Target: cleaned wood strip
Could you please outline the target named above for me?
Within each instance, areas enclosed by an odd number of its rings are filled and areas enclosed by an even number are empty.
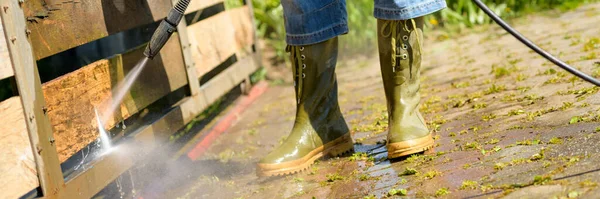
[[[192,0],[189,5],[185,13],[186,14],[188,14],[205,8],[216,4],[219,3],[223,2],[223,0]]]
[[[94,106],[102,110],[108,105],[104,100],[112,98],[112,90],[117,84],[137,63],[141,59],[145,47],[142,46],[134,50],[112,58],[98,61],[66,75],[62,76],[43,85],[44,95],[47,102],[48,115],[52,125],[60,161],[63,162],[75,153],[96,139],[98,135],[94,112]],[[149,62],[124,98],[119,110],[108,121],[104,121],[106,130],[114,127],[116,123],[131,116],[172,91],[176,90],[187,84],[187,77],[178,36],[174,35],[167,43],[158,56]]]
[[[2,24],[0,20],[0,80],[10,77],[14,76],[14,72],[12,66],[10,62],[7,45],[4,32]]]
[[[188,27],[189,39],[191,46],[191,50],[198,77],[201,77],[224,61],[229,57],[245,47],[254,43],[252,19],[248,7],[245,6],[223,12]]]
[[[171,0],[118,1],[98,0],[73,1],[53,0],[28,0],[23,3],[25,16],[28,21],[27,26],[31,32],[30,36],[37,61],[38,60],[66,50],[112,34],[157,21],[161,20],[165,17],[172,6]]]
[[[2,176],[0,179],[0,198],[18,198],[39,186],[39,182],[35,163],[24,117],[23,109],[20,97],[12,97],[0,103],[0,114],[2,118],[0,121],[0,144],[0,158],[2,162],[0,165],[0,172]]]

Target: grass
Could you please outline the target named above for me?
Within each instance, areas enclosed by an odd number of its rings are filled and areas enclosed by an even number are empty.
[[[584,44],[583,49],[585,52],[592,51],[596,49],[600,49],[600,38],[594,37],[592,38],[591,38],[586,42]]]
[[[506,164],[502,163],[495,163],[494,168],[496,170],[501,170],[505,168],[506,166]]]
[[[474,181],[467,180],[463,181],[461,186],[460,189],[462,190],[469,189],[474,190],[478,188],[478,183],[475,181]]]
[[[484,89],[484,94],[487,95],[501,92],[506,90],[506,87],[504,85],[500,85],[492,84],[490,87],[485,90]]]
[[[551,138],[548,142],[550,144],[562,144],[563,142],[563,140],[562,139],[557,137],[555,137]]]
[[[333,182],[343,180],[345,179],[345,177],[337,173],[332,173],[334,174],[327,174],[326,177],[327,178],[326,182]]]
[[[534,179],[532,183],[535,185],[543,185],[553,180],[552,179],[550,176],[541,176],[537,175],[539,176],[534,176]]]
[[[399,174],[399,176],[403,176],[414,175],[418,173],[418,171],[416,169],[407,167],[403,172]]]
[[[437,190],[435,194],[436,197],[444,196],[449,194],[451,193],[448,188],[441,188]]]
[[[387,196],[406,196],[408,192],[407,191],[406,189],[390,189],[387,194]]]
[[[494,74],[495,78],[500,78],[502,77],[511,75],[513,72],[517,71],[517,68],[513,66],[513,67],[498,66],[499,65],[494,64],[493,66],[492,64],[492,69],[491,73]]]
[[[423,174],[423,178],[427,180],[432,179],[442,174],[441,173],[441,172],[434,170],[430,170],[432,171],[429,171]]]
[[[494,145],[492,144],[497,144],[500,140],[494,138],[490,140],[485,142],[485,144],[489,144]]]

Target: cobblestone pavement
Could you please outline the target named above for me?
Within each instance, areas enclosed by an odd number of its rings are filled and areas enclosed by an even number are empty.
[[[385,197],[405,191],[408,197],[538,198],[567,197],[599,198],[600,190],[597,185],[600,181],[600,140],[599,89],[568,74],[528,49],[498,27],[492,25],[476,28],[448,38],[441,31],[428,34],[422,74],[422,97],[421,110],[436,136],[436,148],[425,153],[394,161],[387,160],[384,144],[387,124],[387,115],[377,55],[340,62],[337,73],[340,84],[340,103],[356,144],[354,153],[341,157],[323,159],[305,172],[283,177],[259,178],[255,176],[255,163],[283,140],[293,125],[294,105],[294,92],[291,85],[273,86],[250,107],[233,127],[218,138],[204,157],[188,166],[189,175],[165,194],[170,197],[191,198],[339,198]],[[566,13],[551,12],[521,18],[513,22],[518,30],[545,49],[589,74],[600,75],[600,4],[590,4]]]

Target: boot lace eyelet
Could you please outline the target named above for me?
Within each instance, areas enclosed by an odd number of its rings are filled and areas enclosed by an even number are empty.
[[[307,77],[306,76],[303,72],[302,77],[303,78]]]
[[[409,37],[406,35],[405,35],[401,38],[406,41],[407,41]]]
[[[301,59],[304,60],[305,60],[306,56],[305,58],[305,55],[301,55]]]
[[[304,49],[304,47],[300,47],[300,51],[303,51]]]
[[[402,44],[402,49],[406,50],[408,48],[406,44]]]
[[[303,64],[302,67],[304,70],[306,68],[306,64]]]
[[[403,60],[408,58],[408,55],[406,54],[402,54],[401,57]]]

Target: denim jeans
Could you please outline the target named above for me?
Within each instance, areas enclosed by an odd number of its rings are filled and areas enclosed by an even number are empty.
[[[319,43],[348,32],[346,4],[345,0],[280,0],[284,10],[284,14],[286,33],[286,42],[290,45],[298,46]],[[394,20],[404,20],[418,17],[433,13],[446,7],[446,0],[374,0],[374,17],[379,19]]]

